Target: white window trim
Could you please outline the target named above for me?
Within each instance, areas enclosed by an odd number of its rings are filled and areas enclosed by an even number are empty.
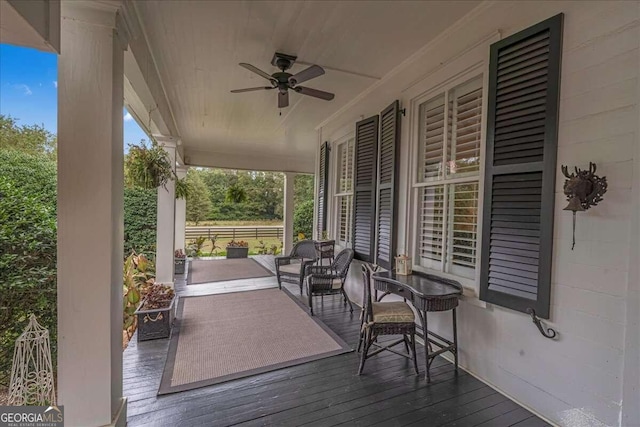
[[[410,121],[411,125],[410,134],[410,164],[407,170],[410,220],[407,229],[411,257],[415,257],[419,238],[417,237],[419,216],[417,212],[418,206],[419,188],[423,187],[445,184],[437,181],[425,182],[418,181],[418,162],[414,160],[419,157],[420,141],[418,127],[420,110],[419,105],[443,93],[447,93],[454,88],[463,84],[475,78],[480,77],[482,82],[482,112],[480,150],[482,154],[478,172],[478,176],[468,176],[446,180],[447,185],[469,182],[478,182],[477,244],[476,253],[475,278],[466,278],[442,271],[423,267],[415,264],[417,260],[413,258],[413,269],[420,272],[433,274],[458,281],[467,290],[479,296],[481,251],[482,247],[482,217],[484,196],[486,137],[488,97],[488,61],[483,61],[470,68],[465,72],[459,73],[436,85],[429,90],[411,99],[409,103],[411,114]],[[448,192],[445,192],[445,207],[448,202]],[[443,215],[443,230],[446,225],[446,215]],[[447,145],[446,132],[444,144]],[[448,108],[444,113],[448,116]]]
[[[336,166],[333,173],[332,194],[332,202],[333,207],[332,212],[332,222],[334,226],[332,232],[332,237],[338,246],[343,247],[351,247],[351,242],[345,242],[340,239],[340,225],[341,203],[339,203],[341,197],[348,196],[352,196],[352,205],[351,209],[353,210],[353,193],[354,195],[353,185],[354,177],[352,177],[352,188],[350,192],[339,192],[339,188],[341,176],[341,165],[339,164],[340,156],[340,149],[341,145],[346,144],[351,140],[353,140],[354,148],[351,158],[351,169],[353,174],[355,174],[355,163],[354,159],[355,149],[355,133],[353,132],[342,137],[332,144],[332,147],[334,152],[332,162]],[[348,221],[352,221],[351,217]]]

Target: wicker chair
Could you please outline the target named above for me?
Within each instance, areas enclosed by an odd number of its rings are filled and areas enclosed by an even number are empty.
[[[344,285],[348,272],[349,268],[354,256],[354,251],[351,249],[343,249],[335,258],[334,262],[328,266],[323,266],[307,265],[305,272],[309,306],[311,315],[313,316],[313,296],[342,294],[345,306],[348,302],[351,312],[353,312],[353,307],[351,302],[344,289]]]
[[[358,350],[362,346],[361,359],[358,371],[358,376],[362,373],[366,360],[371,357],[385,350],[390,351],[413,361],[415,371],[418,375],[415,339],[416,326],[414,312],[406,302],[372,302],[371,291],[371,274],[373,270],[369,264],[364,263],[362,268],[364,283],[364,292],[363,325]],[[381,335],[402,335],[402,339],[396,340],[389,343],[378,343],[377,338]],[[406,353],[400,352],[392,347],[404,342]]]
[[[279,287],[282,290],[282,282],[298,284],[302,295],[305,271],[306,266],[314,264],[317,258],[314,240],[302,240],[295,244],[289,256],[279,256],[275,258],[276,274]]]

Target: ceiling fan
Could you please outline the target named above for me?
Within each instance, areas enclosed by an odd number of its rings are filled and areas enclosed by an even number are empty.
[[[248,63],[240,63],[239,65],[269,80],[272,86],[266,86],[242,89],[231,90],[232,93],[238,93],[262,90],[269,90],[278,89],[278,108],[283,108],[289,106],[289,89],[301,94],[329,101],[334,99],[335,95],[331,93],[298,85],[309,80],[323,75],[325,72],[323,68],[317,65],[313,65],[294,75],[286,72],[293,64],[296,61],[297,57],[276,52],[271,62],[275,66],[281,70],[270,75],[267,73]]]

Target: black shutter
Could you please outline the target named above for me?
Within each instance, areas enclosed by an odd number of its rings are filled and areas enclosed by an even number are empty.
[[[540,317],[549,318],[553,233],[554,203],[557,147],[557,133],[563,14],[560,14],[496,43],[491,46],[488,95],[487,140],[484,199],[480,299],[491,303],[524,312],[529,307],[534,308]]]
[[[329,146],[327,141],[321,145],[319,160],[319,170],[317,208],[317,235],[318,239],[322,238],[323,231],[326,231],[327,215],[326,216],[327,204],[327,198],[329,155]]]
[[[379,120],[377,115],[356,123],[355,154],[353,211],[353,236],[352,240],[355,258],[367,262],[373,262],[375,241],[374,240],[375,226],[374,217],[375,217],[377,169],[378,126]]]
[[[400,136],[399,101],[395,101],[380,114],[380,137],[377,160],[378,166],[376,217],[376,243],[375,247],[376,263],[386,269],[392,269],[396,248],[396,221],[397,201],[396,192],[398,167],[398,149]]]

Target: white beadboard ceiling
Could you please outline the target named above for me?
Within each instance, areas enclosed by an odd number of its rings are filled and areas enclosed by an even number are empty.
[[[158,68],[185,151],[192,150],[234,154],[266,155],[308,159],[315,156],[317,137],[313,128],[378,80],[363,75],[381,78],[477,5],[477,1],[231,1],[147,1],[136,2],[136,8]],[[318,64],[327,68],[324,76],[308,81],[303,85],[335,93],[335,99],[328,102],[290,92],[290,107],[277,109],[277,91],[266,91],[232,94],[231,89],[262,86],[269,82],[238,66],[238,62],[248,62],[269,73],[278,71],[269,63],[275,51],[296,55],[299,61]],[[290,72],[302,70],[306,65],[296,64]],[[336,70],[346,70],[356,74],[350,74]]]

